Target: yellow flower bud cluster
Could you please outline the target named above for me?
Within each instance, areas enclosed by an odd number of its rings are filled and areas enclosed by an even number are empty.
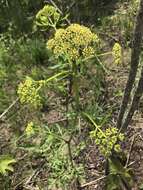
[[[43,6],[45,7],[39,11],[36,16],[36,24],[40,26],[46,26],[44,27],[48,26],[46,27],[51,26],[56,26],[56,25],[59,20],[61,15],[58,12],[56,8],[50,5],[45,5],[47,6]]]
[[[121,132],[120,134],[118,129],[114,127],[111,127],[107,129],[106,128],[105,132],[98,131],[98,132],[95,130],[91,132],[91,137],[95,139],[95,143],[99,146],[99,149],[101,153],[102,154],[106,157],[108,157],[112,154],[112,150],[116,151],[117,152],[121,152],[121,147],[119,143],[119,141],[123,141],[124,140],[124,136]]]
[[[119,43],[115,43],[113,47],[112,52],[114,59],[115,63],[117,64],[121,64],[122,60],[122,49],[120,44]]]
[[[47,48],[52,51],[56,58],[63,56],[73,61],[74,60],[81,58],[86,58],[94,55],[95,52],[100,41],[97,35],[91,32],[91,30],[87,27],[77,24],[72,24],[65,29],[59,29],[57,30],[53,39],[48,40],[47,44]]]
[[[29,104],[33,106],[31,107],[37,108],[41,107],[42,104],[41,103],[42,98],[41,97],[39,93],[40,90],[43,85],[44,84],[40,82],[42,81],[35,82],[37,81],[35,81],[31,78],[30,77],[26,77],[26,80],[22,83],[19,84],[18,89],[18,94],[20,98],[20,102],[23,104]]]
[[[28,123],[27,127],[26,125],[25,133],[28,137],[32,135],[34,135],[35,131],[34,130],[34,124],[35,123],[32,122]]]
[[[96,53],[95,52],[94,48],[90,47],[85,47],[83,50],[83,55],[85,58],[88,57],[92,56]]]

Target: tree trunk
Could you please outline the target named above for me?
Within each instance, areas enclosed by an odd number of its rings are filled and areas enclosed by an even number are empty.
[[[122,126],[122,129],[125,130],[128,126],[134,114],[134,113],[136,110],[139,104],[141,96],[142,96],[143,92],[143,66],[142,68],[141,76],[140,78],[137,89],[134,96],[131,107],[125,120],[125,121]]]
[[[141,47],[143,32],[143,0],[140,1],[140,6],[136,21],[136,24],[134,32],[133,42],[132,47],[131,62],[130,71],[128,79],[125,90],[124,95],[121,106],[117,122],[117,127],[120,128],[121,128],[125,112],[130,98],[131,93],[136,76],[139,63],[139,59],[141,51]]]

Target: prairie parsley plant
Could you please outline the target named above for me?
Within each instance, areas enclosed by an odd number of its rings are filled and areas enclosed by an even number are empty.
[[[82,60],[83,59],[94,55],[98,46],[100,41],[97,35],[93,33],[92,33],[90,29],[84,26],[77,24],[72,24],[65,29],[57,29],[53,39],[48,40],[47,44],[47,48],[52,51],[56,58],[63,57],[67,59],[67,60],[74,61],[80,59]]]

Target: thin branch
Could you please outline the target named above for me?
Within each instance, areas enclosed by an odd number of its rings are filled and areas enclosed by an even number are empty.
[[[125,167],[127,168],[129,163],[132,150],[134,144],[135,138],[136,135],[134,135],[132,139],[130,147],[129,152],[127,156],[127,159]]]
[[[98,182],[106,178],[108,176],[103,176],[93,181],[86,183],[80,186],[83,188],[89,186],[94,185]]]
[[[40,172],[41,168],[39,168],[33,171],[33,172],[27,180],[24,185],[26,187],[27,187],[29,183],[30,183],[32,179],[36,177]]]
[[[53,124],[62,122],[67,120],[67,118],[64,118],[60,119],[53,121],[47,123],[47,125],[52,125]]]
[[[18,101],[20,99],[18,98],[14,101],[13,102],[0,116],[0,119],[2,119],[9,111]]]

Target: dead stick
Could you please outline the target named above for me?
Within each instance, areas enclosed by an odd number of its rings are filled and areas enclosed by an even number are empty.
[[[0,119],[2,119],[9,111],[18,101],[20,99],[18,98],[14,101],[13,102],[0,116]]]
[[[81,188],[93,185],[102,180],[106,178],[108,176],[103,176],[93,181],[86,183],[80,186],[83,187]]]
[[[136,135],[134,135],[132,139],[129,151],[127,158],[126,164],[125,167],[127,168],[129,163],[132,150],[134,144],[135,138]]]

